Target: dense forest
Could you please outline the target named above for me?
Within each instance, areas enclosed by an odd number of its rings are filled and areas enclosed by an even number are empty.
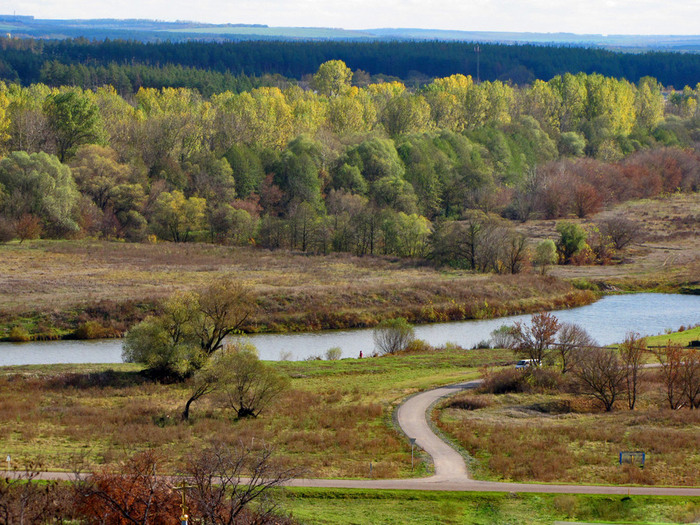
[[[83,236],[134,241],[199,241],[256,245],[325,254],[331,251],[432,258],[435,262],[486,271],[519,272],[528,256],[524,238],[515,232],[509,219],[524,221],[534,217],[585,217],[612,203],[669,192],[700,189],[700,158],[696,146],[700,141],[699,86],[674,92],[666,100],[660,82],[647,76],[634,83],[597,74],[566,74],[518,87],[499,81],[474,82],[472,76],[454,75],[434,80],[415,90],[397,81],[352,85],[355,75],[343,61],[335,60],[323,63],[309,81],[309,90],[293,84],[203,95],[191,88],[144,88],[123,97],[111,85],[92,89],[11,84],[0,87],[0,134],[4,158],[0,162],[0,236],[1,240]],[[609,239],[600,236],[588,249],[591,259],[606,259]],[[566,261],[575,255],[563,249],[559,255]]]
[[[634,54],[613,52],[600,49],[562,46],[481,44],[477,71],[477,57],[472,43],[434,41],[430,42],[384,41],[364,42],[293,42],[271,41],[213,43],[197,42],[175,43],[146,43],[116,40],[95,41],[80,38],[56,41],[0,39],[0,80],[28,84],[42,82],[53,86],[68,85],[91,88],[106,84],[114,85],[123,95],[127,89],[135,92],[141,87],[191,87],[208,96],[221,88],[222,78],[257,77],[276,75],[298,80],[315,72],[323,62],[341,59],[354,71],[362,71],[356,80],[361,83],[367,75],[395,77],[413,88],[436,78],[462,73],[483,80],[510,82],[521,85],[567,73],[596,73],[635,82],[650,75],[666,86],[695,85],[700,77],[700,55],[656,52]],[[235,90],[235,84],[227,84],[225,90]],[[211,86],[201,77],[207,77]]]

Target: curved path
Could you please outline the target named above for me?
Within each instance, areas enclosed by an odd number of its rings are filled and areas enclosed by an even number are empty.
[[[416,439],[416,444],[432,457],[436,474],[428,478],[414,479],[374,480],[300,479],[289,480],[285,485],[299,487],[385,489],[412,490],[510,492],[599,494],[624,495],[660,495],[700,497],[700,488],[657,487],[653,486],[637,487],[581,485],[557,485],[477,481],[469,478],[468,471],[461,455],[432,431],[426,419],[433,404],[440,399],[465,389],[474,388],[479,384],[480,380],[447,386],[420,393],[410,398],[399,407],[397,415],[398,424],[408,437]],[[44,472],[38,477],[42,479],[54,479],[61,480],[72,479],[71,474]]]
[[[653,486],[639,487],[580,485],[560,485],[477,481],[470,478],[463,457],[454,449],[434,433],[427,422],[431,406],[440,399],[454,394],[462,390],[478,387],[482,380],[475,380],[469,382],[446,386],[420,393],[410,398],[399,407],[397,415],[398,424],[408,437],[416,439],[416,444],[432,457],[436,474],[428,478],[391,480],[338,480],[300,479],[289,481],[288,486],[355,488],[464,491],[504,492],[574,493],[585,494],[654,495],[667,495],[700,497],[700,488],[658,487]]]

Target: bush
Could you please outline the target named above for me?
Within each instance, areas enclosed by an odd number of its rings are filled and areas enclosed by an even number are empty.
[[[31,340],[31,337],[28,331],[22,326],[15,326],[11,328],[8,336],[8,340],[12,342],[27,342]]]
[[[511,348],[514,342],[513,331],[513,326],[506,325],[502,325],[496,329],[491,332],[491,336],[490,343],[493,348]]]
[[[528,390],[526,371],[516,369],[505,369],[500,371],[486,375],[479,389],[479,392],[496,394],[515,393],[524,392]]]
[[[539,367],[535,367],[530,369],[526,372],[528,384],[531,386],[532,390],[543,392],[561,391],[564,387],[565,381],[561,373],[557,370],[551,368]]]
[[[449,399],[445,404],[445,408],[452,408],[466,410],[476,410],[486,408],[492,405],[492,401],[488,397],[482,396],[475,396],[467,394],[459,394]]]
[[[421,353],[430,352],[436,350],[430,344],[423,340],[418,339],[414,339],[414,340],[410,342],[404,350],[404,353]]]
[[[98,339],[110,337],[112,335],[112,331],[104,327],[98,321],[88,321],[83,323],[74,331],[73,335],[76,339],[83,340]]]
[[[560,236],[557,246],[559,251],[562,262],[566,263],[570,262],[571,258],[586,246],[587,234],[585,230],[578,224],[569,222],[561,222],[557,225],[556,229]]]
[[[325,356],[326,360],[338,360],[342,357],[342,352],[341,348],[337,347],[334,347],[327,350]]]
[[[534,367],[529,369],[504,369],[497,372],[486,375],[482,384],[479,389],[480,392],[496,394],[559,391],[564,388],[565,382],[561,374],[557,371],[548,368],[540,367]]]
[[[398,318],[384,320],[375,327],[373,336],[376,348],[380,354],[393,354],[406,349],[415,338],[414,327],[404,318],[400,317]]]

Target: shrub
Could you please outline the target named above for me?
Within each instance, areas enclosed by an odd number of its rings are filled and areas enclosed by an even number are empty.
[[[491,332],[491,338],[490,343],[493,348],[511,348],[513,344],[514,340],[513,331],[513,327],[508,325],[502,325],[496,329]]]
[[[342,352],[341,348],[337,347],[334,347],[327,350],[325,356],[326,360],[338,360],[342,357]]]
[[[588,290],[595,291],[597,290],[597,286],[584,278],[577,278],[570,281],[573,287],[579,290]]]
[[[103,326],[97,321],[88,321],[81,324],[74,332],[74,337],[80,340],[99,339],[108,337],[111,335],[111,331]]]
[[[485,393],[499,394],[512,393],[520,393],[558,391],[563,389],[565,383],[560,372],[548,368],[540,367],[533,367],[529,369],[504,369],[497,372],[486,375],[479,391]]]
[[[430,344],[423,340],[415,339],[409,343],[404,350],[404,353],[422,353],[434,351],[434,348]]]
[[[452,408],[466,410],[476,410],[486,408],[492,405],[492,401],[488,397],[482,396],[476,396],[465,394],[459,394],[452,397],[445,403],[445,408]]]
[[[568,263],[574,255],[575,255],[586,246],[587,234],[585,230],[578,224],[569,222],[561,222],[557,225],[556,229],[560,236],[557,246],[559,251],[562,262]]]
[[[403,317],[384,320],[375,327],[373,336],[376,348],[380,354],[393,354],[406,349],[411,342],[415,339],[415,334],[413,326]]]
[[[11,328],[8,336],[8,340],[12,342],[27,342],[31,340],[31,337],[28,331],[22,326],[15,326]]]
[[[544,392],[558,391],[562,390],[565,383],[563,376],[558,370],[542,367],[535,367],[526,371],[527,380],[533,390]]]
[[[486,393],[499,394],[523,392],[528,391],[527,378],[525,371],[516,369],[506,369],[489,374],[485,377],[479,389],[480,392]]]

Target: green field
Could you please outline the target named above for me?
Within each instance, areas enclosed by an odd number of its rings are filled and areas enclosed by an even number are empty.
[[[168,469],[175,470],[190,451],[197,450],[209,441],[272,443],[283,460],[302,468],[308,477],[368,478],[369,463],[373,462],[373,478],[421,476],[427,472],[430,463],[420,463],[415,472],[411,473],[411,446],[394,425],[392,418],[395,407],[413,393],[436,386],[468,380],[478,376],[480,367],[503,364],[514,361],[511,352],[494,350],[464,350],[453,348],[410,355],[327,361],[278,362],[273,365],[291,378],[291,388],[258,418],[236,421],[215,396],[201,400],[192,406],[190,423],[180,422],[180,415],[191,390],[188,384],[161,384],[145,380],[135,365],[71,365],[4,367],[0,369],[0,451],[7,451],[20,462],[34,461],[49,469],[69,469],[77,456],[81,456],[91,465],[119,462],[126,455],[149,448],[158,449],[165,455]]]
[[[311,525],[339,524],[368,525],[392,524],[421,525],[456,524],[490,525],[551,524],[556,521],[575,521],[638,524],[694,523],[700,519],[700,498],[634,496],[630,498],[612,496],[488,493],[467,492],[389,491],[289,488],[285,508],[297,519]]]

